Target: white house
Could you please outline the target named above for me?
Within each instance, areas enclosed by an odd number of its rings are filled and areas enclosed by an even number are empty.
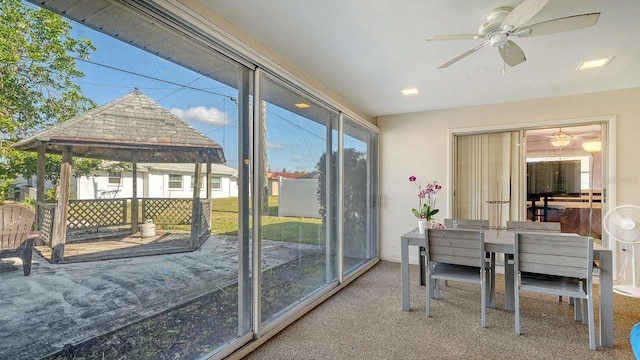
[[[194,172],[195,164],[173,163],[139,163],[137,173],[137,196],[148,198],[193,198],[193,189],[195,182]],[[132,197],[132,171],[124,169],[114,169],[108,172],[103,172],[93,176],[81,176],[72,181],[71,189],[72,197],[76,199],[94,199],[127,198]],[[211,198],[225,198],[238,196],[238,170],[222,164],[212,164],[211,191]],[[203,182],[200,198],[206,198],[206,187]],[[206,166],[203,166],[203,174],[206,170]]]

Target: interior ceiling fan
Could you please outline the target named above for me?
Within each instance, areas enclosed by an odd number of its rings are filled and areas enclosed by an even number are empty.
[[[572,141],[581,139],[584,141],[599,141],[600,135],[599,131],[592,131],[584,132],[584,130],[578,134],[574,134],[559,127],[558,131],[553,132],[551,135],[542,135],[534,136],[527,142],[533,143],[542,142],[549,143],[555,147],[563,147],[569,145]]]
[[[571,133],[566,132],[561,129],[558,130],[560,131],[554,132],[551,136],[547,136],[549,139],[549,141],[553,146],[560,147],[568,145],[571,141],[575,139],[575,137],[570,134]]]
[[[524,0],[514,8],[508,7],[499,7],[487,13],[486,20],[480,27],[477,34],[436,35],[428,38],[427,41],[478,39],[486,39],[485,42],[440,65],[437,69],[443,69],[488,45],[497,48],[504,62],[511,66],[518,65],[526,60],[523,50],[510,39],[516,37],[527,37],[551,34],[585,28],[595,25],[601,13],[589,13],[559,18],[526,26],[522,26],[540,11],[550,0]]]

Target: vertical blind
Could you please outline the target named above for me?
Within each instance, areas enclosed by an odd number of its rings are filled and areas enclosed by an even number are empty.
[[[524,207],[526,184],[524,180],[526,163],[524,155],[526,150],[522,131],[510,131],[506,132],[463,135],[456,135],[454,139],[455,162],[453,182],[454,186],[453,217],[464,219],[488,219],[493,227],[504,227],[507,220],[517,220],[521,218]]]

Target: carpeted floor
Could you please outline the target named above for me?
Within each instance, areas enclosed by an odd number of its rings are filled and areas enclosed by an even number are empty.
[[[521,336],[514,334],[514,313],[504,310],[504,278],[499,274],[497,278],[496,309],[487,309],[487,328],[480,328],[480,288],[476,285],[453,283],[441,290],[441,299],[432,301],[432,317],[425,317],[425,288],[417,284],[417,266],[410,267],[411,293],[411,312],[401,311],[400,263],[380,262],[367,273],[248,355],[245,359],[500,359],[634,359],[629,342],[629,332],[632,326],[640,321],[640,299],[614,294],[614,334],[615,345],[614,349],[598,347],[596,351],[589,351],[588,327],[573,320],[573,308],[566,303],[559,303],[556,296],[527,293],[521,295]],[[598,302],[596,298],[596,332],[598,321]]]

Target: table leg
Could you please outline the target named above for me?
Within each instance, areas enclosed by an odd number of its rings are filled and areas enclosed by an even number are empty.
[[[423,247],[418,247],[418,252],[419,252],[418,256],[419,268],[419,277],[420,285],[425,285],[426,271],[425,263],[426,261],[426,256],[422,254],[424,254],[425,248]]]
[[[613,327],[613,274],[612,251],[601,251],[599,259],[600,263],[599,288],[600,306],[600,312],[599,316],[600,324],[600,346],[614,348]]]
[[[401,278],[402,300],[402,311],[410,311],[410,305],[409,274],[409,248],[408,239],[404,238],[401,238]]]

